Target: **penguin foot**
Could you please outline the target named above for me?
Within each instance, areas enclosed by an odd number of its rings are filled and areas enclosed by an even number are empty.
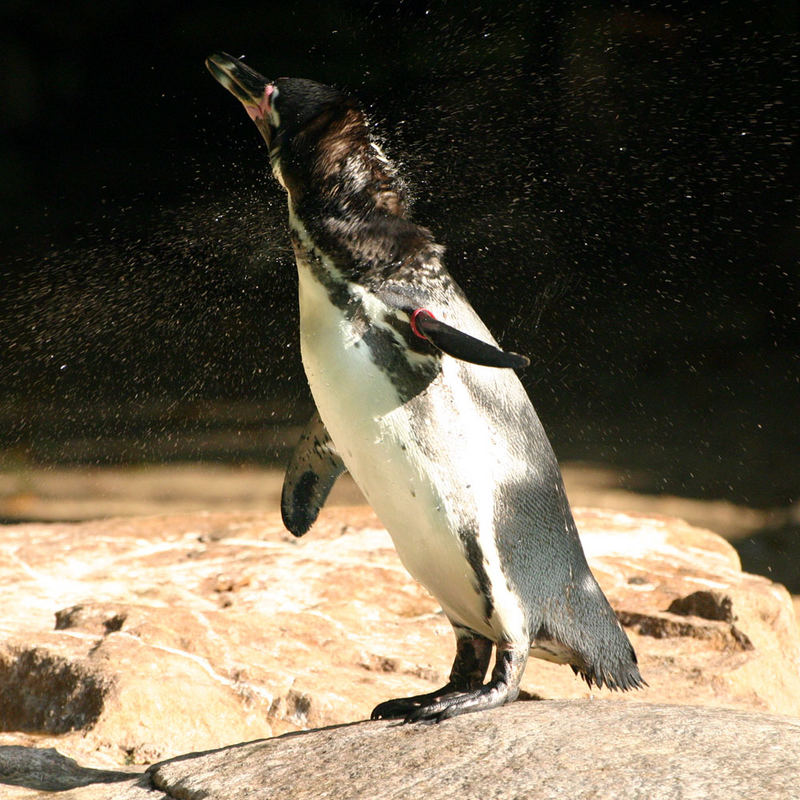
[[[470,692],[454,693],[443,696],[426,704],[422,705],[406,714],[404,722],[408,723],[417,722],[439,722],[463,714],[487,710],[501,706],[516,699],[519,693],[519,685],[512,687],[502,681],[493,680],[479,689]]]
[[[453,687],[449,683],[440,689],[430,693],[403,698],[392,699],[381,703],[372,710],[371,715],[371,720],[388,719],[406,719],[409,715],[418,710],[446,697],[457,696],[462,693],[453,691]]]
[[[438,702],[444,702],[452,698],[458,698],[480,688],[486,673],[491,656],[493,645],[491,641],[462,626],[453,623],[456,636],[457,650],[448,683],[436,691],[420,695],[390,700],[377,705],[371,714],[371,719],[403,719],[410,722],[409,716]]]
[[[420,722],[439,722],[458,715],[495,708],[515,700],[519,693],[519,686],[528,656],[528,648],[516,648],[509,643],[498,643],[496,662],[490,681],[486,684],[474,688],[476,676],[483,674],[487,658],[487,640],[476,638],[461,638],[459,642],[458,652],[450,682],[440,689],[428,694],[390,700],[378,705],[371,714],[371,719],[395,719],[402,718],[405,723]],[[469,663],[468,654],[471,650],[479,656],[474,669],[468,670],[464,669]],[[465,681],[468,688],[465,692]]]

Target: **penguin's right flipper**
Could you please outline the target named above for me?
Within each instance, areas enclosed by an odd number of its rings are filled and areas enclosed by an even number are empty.
[[[410,320],[412,331],[419,337],[427,340],[444,353],[458,359],[484,366],[519,369],[529,366],[531,360],[525,355],[504,351],[493,345],[476,338],[437,319],[426,309],[420,308],[412,312]]]
[[[316,519],[335,481],[346,469],[319,415],[316,411],[305,428],[293,453],[284,478],[281,501],[281,511],[284,524],[293,535],[300,537],[308,531]]]

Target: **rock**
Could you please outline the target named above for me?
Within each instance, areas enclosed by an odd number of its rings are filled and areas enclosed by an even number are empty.
[[[335,508],[324,511],[312,532],[299,541],[284,531],[278,514],[229,513],[100,520],[86,523],[13,525],[0,528],[0,585],[7,587],[0,615],[0,744],[52,747],[95,768],[148,763],[182,753],[366,718],[374,705],[390,697],[429,691],[446,681],[454,650],[452,632],[435,601],[406,574],[378,520],[365,508]],[[742,573],[735,550],[720,537],[673,519],[583,509],[576,515],[590,563],[634,642],[649,688],[632,696],[587,689],[567,668],[532,659],[522,685],[526,697],[589,698],[719,706],[800,716],[800,637],[787,591],[766,579]]]
[[[796,595],[793,595],[792,600],[795,613],[795,617],[798,627],[800,630],[800,596]]]
[[[374,722],[320,730],[253,743],[158,764],[149,770],[154,784],[171,797],[217,800],[262,800],[291,797],[295,800],[330,797],[348,800],[418,797],[447,800],[453,797],[597,800],[637,797],[665,800],[678,797],[717,800],[745,797],[751,800],[797,797],[800,780],[800,720],[719,709],[595,701],[523,702],[487,713],[456,718],[436,726]]]
[[[649,800],[671,800],[676,797],[718,800],[740,797],[756,800],[796,797],[800,771],[800,720],[724,709],[579,700],[522,702],[481,714],[459,717],[437,725],[405,725],[381,721],[330,727],[180,757],[152,766],[145,776],[81,768],[53,751],[0,746],[0,782],[21,788],[2,797],[15,800],[37,797],[36,788],[57,791],[62,800],[156,800],[200,798],[207,800],[262,800],[290,797],[297,800],[327,797],[350,800],[408,797],[443,798],[499,798],[613,800],[622,797],[645,797]]]
[[[446,798],[500,798],[614,800],[625,797],[671,800],[676,797],[729,800],[732,796],[758,800],[797,797],[800,756],[800,721],[771,715],[710,708],[608,702],[604,700],[521,702],[485,713],[456,718],[437,725],[405,725],[380,721],[337,726],[183,756],[152,766],[145,775],[82,768],[52,750],[0,746],[0,782],[7,800],[42,797],[37,790],[58,791],[60,800],[157,800],[199,798],[206,800],[262,800],[289,797],[298,800],[325,797],[353,800],[407,797]]]

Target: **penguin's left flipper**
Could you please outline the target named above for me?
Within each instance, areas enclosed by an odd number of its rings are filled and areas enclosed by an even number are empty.
[[[523,355],[505,351],[461,331],[435,318],[432,313],[420,307],[411,313],[410,322],[412,330],[418,337],[426,339],[443,352],[457,359],[484,366],[503,368],[521,369],[530,365],[530,359]]]
[[[319,415],[316,411],[305,428],[293,453],[284,478],[281,501],[282,518],[285,526],[293,535],[300,537],[308,531],[316,519],[335,481],[346,469]]]

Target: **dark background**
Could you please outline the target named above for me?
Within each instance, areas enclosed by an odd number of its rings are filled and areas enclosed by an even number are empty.
[[[301,75],[353,90],[367,107],[389,155],[399,161],[414,195],[414,213],[448,247],[447,264],[505,347],[533,356],[523,377],[561,458],[611,464],[631,487],[768,508],[791,506],[800,489],[800,396],[798,350],[797,99],[800,82],[797,6],[792,2],[554,3],[286,2],[6,2],[0,16],[0,445],[4,464],[119,463],[191,459],[274,462],[286,454],[262,431],[302,420],[311,407],[299,359],[294,265],[286,234],[284,198],[269,173],[264,146],[240,106],[204,71],[203,58],[217,49],[241,56],[266,76]],[[797,533],[792,525],[765,537]]]

